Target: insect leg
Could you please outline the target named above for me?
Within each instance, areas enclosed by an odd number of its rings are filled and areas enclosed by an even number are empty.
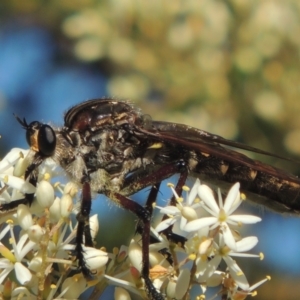
[[[162,166],[154,172],[150,172],[146,175],[141,178],[131,178],[127,185],[125,184],[125,188],[122,189],[122,194],[128,195],[133,193],[132,191],[140,190],[148,186],[153,186],[165,179],[177,173],[181,174],[180,175],[175,190],[179,196],[182,194],[182,188],[186,181],[188,176],[188,168],[186,162],[182,159],[176,162]],[[185,240],[183,237],[177,235],[172,232],[172,226],[163,231],[163,234],[171,241],[177,244],[179,243],[184,244]],[[149,193],[149,197],[146,206],[148,206],[148,209],[152,209],[152,205],[155,200],[151,200],[153,201],[148,203],[149,199],[156,199],[156,196],[151,198]],[[175,196],[171,197],[171,205],[176,205]],[[150,193],[155,191],[152,189]],[[164,219],[168,217],[165,215]]]
[[[136,178],[133,173],[129,180],[125,180],[124,185],[121,191],[122,195],[129,196],[142,189],[159,183],[163,180],[168,178],[175,174],[179,174],[187,172],[187,168],[185,160],[178,160],[176,162],[164,165],[155,170],[150,169],[140,178],[138,174]]]
[[[155,202],[158,189],[152,187],[150,194],[150,198],[149,203],[149,207],[143,207],[137,203],[122,195],[118,193],[113,192],[109,192],[107,195],[109,198],[117,202],[119,205],[135,214],[139,218],[139,222],[143,225],[139,225],[143,228],[142,241],[142,266],[141,275],[145,282],[146,291],[151,300],[163,300],[164,298],[156,289],[153,285],[149,277],[149,271],[150,267],[149,260],[149,251],[150,235],[150,231],[152,211],[152,206],[151,202]]]
[[[91,272],[87,267],[84,258],[84,250],[82,246],[83,241],[85,246],[92,247],[93,243],[90,230],[89,221],[89,216],[91,209],[91,190],[89,182],[84,182],[82,187],[81,204],[80,211],[76,216],[78,223],[77,227],[76,240],[75,252],[78,263],[82,273],[87,278],[91,276]],[[84,235],[84,241],[83,240]]]
[[[122,195],[114,192],[109,192],[107,195],[110,199],[115,200],[119,205],[132,212],[139,218],[138,231],[142,231],[142,258],[143,256],[141,275],[144,280],[147,293],[152,299],[159,300],[164,298],[154,287],[149,277],[149,271],[150,267],[149,258],[150,231],[152,214],[153,208],[153,204],[156,200],[160,184],[162,180],[171,176],[176,173],[180,173],[180,177],[176,189],[181,194],[183,186],[187,178],[188,172],[184,161],[180,160],[175,163],[165,165],[141,178],[136,178],[136,180],[132,180],[122,191]],[[127,198],[123,193],[126,195],[127,193],[132,194],[133,191],[139,190],[148,186],[152,186],[145,207],[140,206],[139,204]],[[178,236],[172,233],[172,227],[166,231],[167,236],[173,240]],[[175,202],[173,198],[173,206]]]

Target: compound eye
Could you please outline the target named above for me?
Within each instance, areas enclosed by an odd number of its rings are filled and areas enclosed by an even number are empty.
[[[48,125],[43,124],[39,129],[38,132],[37,140],[39,152],[43,155],[46,156],[50,156],[54,153],[56,145],[56,136],[54,130]]]

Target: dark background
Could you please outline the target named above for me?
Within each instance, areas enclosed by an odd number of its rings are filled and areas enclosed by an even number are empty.
[[[41,1],[33,0],[19,1],[1,1],[0,8],[0,139],[0,151],[1,157],[13,147],[27,147],[23,130],[13,116],[13,112],[28,121],[37,120],[62,125],[63,113],[72,106],[84,100],[106,96],[129,99],[154,119],[188,124],[286,157],[300,158],[300,64],[299,60],[300,40],[300,5],[298,0],[278,1],[196,1],[104,1],[82,0]],[[241,260],[242,267],[251,284],[269,274],[273,279],[259,289],[257,299],[300,299],[300,259],[300,219],[287,216],[282,216],[257,208],[256,213],[264,219],[246,235],[258,235],[260,242],[253,252],[265,252],[265,261]],[[127,242],[119,238],[120,228],[128,227],[129,235],[133,233],[135,222],[131,215],[101,200],[92,209],[100,215],[100,245],[108,243],[108,248]],[[265,157],[257,158],[287,170],[299,175],[300,165]],[[167,196],[165,188],[162,193],[165,200]],[[138,198],[145,199],[144,194],[140,194]],[[108,225],[110,235],[105,233]]]

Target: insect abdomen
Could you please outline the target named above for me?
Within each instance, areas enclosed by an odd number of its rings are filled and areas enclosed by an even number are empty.
[[[205,179],[220,182],[220,181],[229,183],[240,182],[241,188],[245,193],[249,192],[255,194],[249,198],[251,201],[265,206],[275,211],[282,213],[300,214],[300,180],[295,176],[287,174],[282,171],[257,161],[253,161],[253,168],[239,163],[225,161],[213,156],[204,153],[198,154],[193,154],[189,162],[190,170],[194,173],[198,174]],[[263,171],[264,167],[267,171]]]

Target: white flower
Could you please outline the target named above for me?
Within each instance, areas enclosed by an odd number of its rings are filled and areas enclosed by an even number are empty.
[[[214,250],[215,254],[213,258],[207,263],[204,277],[208,278],[212,276],[216,270],[220,263],[222,259],[224,260],[227,265],[228,269],[231,276],[239,287],[244,290],[249,289],[249,285],[245,275],[235,261],[230,256],[249,257],[254,257],[259,258],[259,255],[244,253],[240,253],[252,249],[256,245],[258,241],[257,237],[252,236],[244,238],[236,243],[237,250],[233,251],[225,244],[223,235],[221,233],[220,238],[219,245],[214,242]]]
[[[179,197],[172,185],[169,185],[173,192],[176,202],[176,206],[172,206],[170,205],[165,207],[161,207],[157,206],[155,207],[160,209],[160,213],[170,216],[170,217],[164,220],[158,224],[155,229],[158,232],[160,232],[174,224],[178,221],[179,222],[179,226],[182,231],[187,222],[197,219],[198,215],[196,211],[197,208],[201,207],[200,203],[196,201],[197,192],[200,185],[200,181],[201,180],[197,179],[194,184],[190,192],[188,187],[184,187],[187,193],[185,201],[184,202],[182,197]]]
[[[22,198],[24,193],[34,193],[36,189],[32,184],[19,177],[24,170],[27,166],[27,160],[23,158],[30,151],[17,148],[13,148],[0,162],[0,186],[6,186],[6,189],[3,189],[0,194],[0,202],[10,202]]]
[[[28,239],[27,233],[22,236],[16,245],[14,235],[11,228],[11,236],[13,251],[12,251],[7,248],[0,242],[0,253],[4,257],[0,259],[0,268],[2,271],[0,274],[0,284],[6,279],[9,273],[13,270],[15,270],[16,278],[20,284],[24,285],[30,281],[32,277],[31,273],[28,269],[23,263],[23,259],[28,253],[28,252],[32,250],[36,244]]]
[[[225,242],[231,249],[236,250],[236,243],[233,235],[231,230],[228,225],[233,225],[237,226],[243,223],[247,224],[254,223],[261,221],[261,218],[255,216],[249,215],[231,215],[240,205],[242,201],[239,190],[241,184],[237,183],[231,187],[223,204],[222,196],[221,195],[220,190],[218,190],[218,197],[219,207],[217,204],[212,191],[207,185],[201,185],[198,189],[198,194],[200,198],[204,203],[203,208],[209,212],[213,217],[206,217],[197,219],[190,222],[183,229],[189,232],[198,230],[204,227],[209,226],[210,230],[214,229],[219,226],[224,237]]]

